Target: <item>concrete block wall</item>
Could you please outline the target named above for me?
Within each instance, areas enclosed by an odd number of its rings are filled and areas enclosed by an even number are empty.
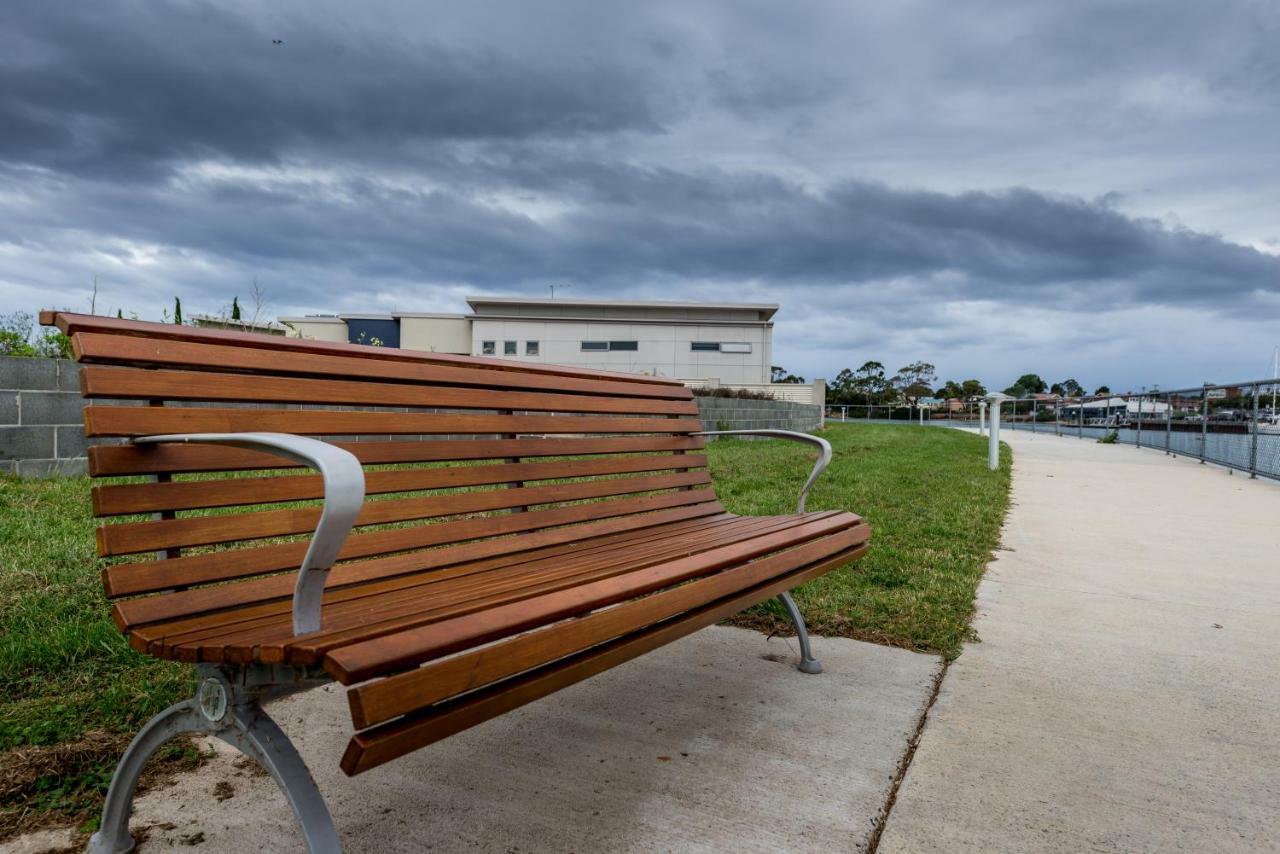
[[[735,429],[782,429],[803,432],[819,429],[822,425],[824,410],[823,406],[774,400],[743,399],[697,396],[699,415],[705,430]]]
[[[87,442],[83,434],[82,403],[79,388],[79,365],[69,360],[0,356],[0,471],[31,477],[84,474],[86,467]]]

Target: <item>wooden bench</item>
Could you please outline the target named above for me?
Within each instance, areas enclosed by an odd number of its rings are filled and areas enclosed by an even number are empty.
[[[644,376],[199,329],[63,313],[44,313],[40,320],[69,334],[81,370],[86,436],[127,440],[90,447],[90,475],[114,479],[92,489],[99,553],[109,559],[102,578],[115,621],[135,650],[197,667],[198,693],[149,721],[120,761],[90,851],[121,852],[133,847],[127,825],[141,764],[165,741],[181,733],[210,733],[256,758],[284,789],[311,851],[338,851],[339,841],[325,804],[292,744],[260,706],[264,700],[333,680],[347,687],[354,733],[340,762],[346,774],[358,774],[645,653],[771,597],[781,597],[798,630],[803,671],[820,672],[789,589],[862,556],[870,530],[858,516],[842,511],[804,512],[804,496],[831,456],[825,440],[804,434],[753,430],[816,444],[821,453],[793,515],[742,518],[726,512],[713,491],[695,401],[678,382]]]

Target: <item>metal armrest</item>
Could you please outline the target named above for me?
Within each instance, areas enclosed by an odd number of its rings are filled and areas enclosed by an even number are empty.
[[[810,434],[776,429],[747,429],[743,430],[704,431],[692,435],[710,436],[723,435],[757,435],[803,442],[815,445],[820,448],[820,455],[800,493],[797,509],[798,514],[804,512],[807,495],[810,489],[830,463],[832,456],[831,445],[824,439]]]
[[[283,433],[255,432],[154,435],[134,438],[133,444],[183,443],[220,444],[274,453],[318,470],[323,479],[324,502],[320,519],[299,570],[294,592],[292,610],[294,633],[298,635],[319,630],[321,625],[321,609],[327,576],[363,504],[365,483],[361,463],[350,452],[331,444],[314,439]]]

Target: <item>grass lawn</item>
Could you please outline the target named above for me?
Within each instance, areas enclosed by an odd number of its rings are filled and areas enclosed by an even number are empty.
[[[872,549],[858,564],[830,573],[794,593],[813,634],[851,637],[923,651],[936,652],[953,659],[971,636],[970,619],[977,584],[998,539],[1008,497],[1010,451],[1002,447],[1002,469],[993,473],[986,468],[985,439],[955,429],[904,425],[833,424],[822,433],[833,447],[833,462],[808,496],[807,510],[849,509],[863,516],[872,527]],[[755,515],[791,512],[815,454],[812,448],[794,442],[720,439],[712,443],[712,468],[720,498],[732,512]],[[739,624],[788,633],[790,624],[780,606],[768,602],[733,620]]]
[[[132,652],[110,620],[100,585],[87,478],[21,481],[0,476],[0,839],[45,823],[92,822],[116,759],[129,738],[150,716],[194,689],[190,668],[157,661]],[[955,430],[902,425],[833,425],[824,432],[834,448],[834,461],[809,497],[808,509],[848,508],[866,517],[874,530],[871,553],[858,564],[832,573],[796,593],[814,633],[855,637],[955,657],[970,634],[969,622],[976,585],[996,542],[1008,497],[1008,449],[1000,472],[986,471],[983,439]],[[723,439],[711,443],[709,452],[720,496],[731,511],[746,514],[790,513],[815,455],[811,447],[788,442]],[[790,627],[780,608],[767,603],[736,619],[739,624],[786,632]],[[165,758],[171,768],[196,762],[192,749],[178,744]]]

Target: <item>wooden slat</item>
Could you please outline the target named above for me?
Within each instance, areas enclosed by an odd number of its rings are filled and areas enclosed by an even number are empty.
[[[618,477],[538,487],[493,490],[366,502],[355,522],[357,527],[506,509],[516,506],[532,506],[710,484],[710,476],[705,470],[666,475]],[[321,507],[301,508],[104,525],[97,529],[98,550],[102,556],[132,554],[166,548],[183,548],[298,534],[315,530],[321,515]]]
[[[280,353],[290,352],[317,355],[345,355],[375,361],[452,365],[483,368],[495,371],[538,373],[550,376],[595,378],[606,377],[634,384],[675,385],[676,381],[643,375],[598,371],[554,365],[546,365],[491,358],[453,355],[386,347],[377,347],[262,335],[258,333],[243,333],[63,312],[41,311],[40,318],[41,325],[55,325],[75,341],[83,333],[104,333],[120,337],[133,337],[163,342],[187,342],[229,345],[248,350],[261,350]]]
[[[326,653],[325,666],[342,684],[351,684],[500,637],[647,593],[747,562],[808,541],[850,531],[857,542],[866,542],[870,531],[851,516],[834,516],[755,536],[738,536],[736,540],[674,560],[660,560],[592,585],[581,583],[531,604],[521,599],[521,607],[485,608],[461,625],[452,620],[449,629],[436,621],[414,627],[412,618],[376,629],[367,626],[370,636],[377,629],[379,636],[339,646]],[[301,650],[324,648],[327,632],[316,638],[294,641],[289,648]],[[784,568],[788,570],[809,561],[799,561]],[[771,565],[782,567],[786,559],[780,558]]]
[[[624,526],[627,530],[526,550],[507,551],[466,560],[446,558],[444,553],[470,549],[471,545],[424,553],[428,557],[437,557],[437,562],[417,572],[389,575],[371,574],[369,570],[383,559],[348,565],[372,576],[359,583],[326,587],[324,609],[326,624],[335,605],[397,590],[413,591],[418,588],[445,584],[459,579],[495,571],[512,570],[547,562],[576,561],[587,555],[604,560],[616,550],[650,542],[656,537],[664,541],[683,537],[744,518],[722,514],[668,520],[656,532],[653,527]],[[152,642],[181,643],[181,636],[205,638],[204,630],[248,625],[265,619],[290,617],[292,612],[291,590],[281,588],[271,597],[250,598],[233,608],[205,608],[202,603],[195,603],[192,612],[179,617],[136,627],[138,634]],[[237,586],[257,585],[269,579],[262,579]],[[537,533],[525,535],[521,540],[541,536]],[[204,588],[221,592],[224,588]],[[490,544],[504,543],[500,541],[485,541]]]
[[[453,616],[674,559],[703,550],[695,532],[668,535],[669,528],[663,528],[661,542],[635,539],[540,557],[525,552],[513,558],[474,562],[430,572],[345,588],[326,596],[323,615],[325,630],[305,638],[305,650],[291,648],[299,640],[292,630],[290,602],[279,602],[150,627],[138,633],[150,639],[147,649],[151,654],[191,661],[282,662],[318,664],[330,648],[393,630],[409,621],[416,623]],[[714,527],[717,535],[728,526],[756,526],[762,535],[769,526],[777,527],[776,520],[736,517]]]
[[[706,606],[624,638],[597,647],[579,655],[413,715],[361,732],[352,738],[340,764],[347,775],[358,774],[595,675],[719,621],[863,555],[865,547],[859,547],[734,596]]]
[[[698,419],[586,416],[461,415],[426,413],[268,409],[229,409],[194,407],[168,407],[161,409],[94,405],[83,409],[87,437],[123,437],[178,433],[270,431],[305,435],[376,434],[513,434],[690,433],[702,430]]]
[[[501,459],[512,457],[542,457],[699,450],[706,446],[701,436],[618,436],[603,438],[575,438],[559,437],[514,439],[422,440],[378,442],[337,442],[333,444],[352,453],[365,465]],[[301,466],[277,455],[213,445],[174,444],[157,446],[101,445],[89,447],[89,472],[96,477],[137,474],[211,472],[244,470],[297,468]]]
[[[693,504],[715,501],[714,491],[703,489],[585,504],[500,517],[472,519],[406,528],[352,533],[338,556],[341,561],[495,536],[533,531],[542,528]],[[306,552],[308,542],[292,542],[142,563],[111,566],[104,572],[104,582],[108,596],[128,595],[229,580],[297,568]]]
[[[682,470],[706,467],[706,455],[668,455],[594,458],[562,461],[491,465],[479,465],[371,471],[365,474],[365,495],[488,485],[507,482],[514,478],[525,482],[555,479],[666,470]],[[281,477],[255,477],[213,480],[94,486],[92,496],[95,515],[104,516],[286,502],[321,498],[323,494],[323,479],[317,475]]]
[[[609,547],[601,551],[529,560],[521,564],[484,567],[483,563],[350,588],[345,601],[326,606],[324,631],[303,639],[296,638],[284,613],[277,616],[275,631],[266,633],[261,630],[273,622],[270,618],[247,632],[237,628],[231,640],[218,633],[206,636],[212,642],[201,647],[201,653],[213,652],[212,660],[220,660],[224,651],[231,660],[305,663],[318,665],[329,649],[434,621],[488,608],[697,554],[711,547],[703,537],[674,534],[668,542],[664,530],[662,541],[636,541],[624,548]],[[763,536],[780,528],[794,526],[797,521],[783,517],[765,518],[737,517],[709,529],[714,537],[732,536],[727,529],[737,526],[739,537]]]
[[[544,596],[509,606],[436,623],[432,628],[455,640],[462,650],[493,639],[491,626],[524,622],[541,628],[383,679],[374,680],[349,691],[348,696],[355,728],[363,729],[572,654],[766,582],[776,576],[866,543],[867,527],[859,526],[769,557],[579,617],[550,625],[553,620],[569,616],[554,596]],[[617,578],[591,585],[602,592],[619,583]],[[588,597],[595,592],[584,587],[582,591]]]
[[[504,537],[406,553],[337,565],[331,572],[326,587],[327,591],[339,590],[348,586],[496,557],[524,555],[528,551],[591,540],[615,532],[656,529],[670,523],[725,514],[717,502],[706,502],[622,517],[606,518],[558,528],[523,533],[520,537]],[[295,578],[291,573],[211,587],[205,587],[113,603],[112,618],[122,631],[145,625],[285,598],[292,595]],[[115,581],[116,589],[134,582],[128,575]],[[108,587],[107,596],[124,595]]]
[[[158,340],[93,333],[78,333],[71,341],[78,360],[86,364],[115,364],[283,374],[311,377],[469,386],[487,388],[546,391],[683,400],[693,398],[690,389],[671,383],[635,383],[601,375],[574,377],[520,370],[499,371],[473,365],[457,366],[389,361],[356,356],[274,351],[238,346]],[[522,363],[506,362],[508,368]]]
[[[576,413],[697,415],[698,410],[695,401],[646,398],[496,390],[490,388],[412,385],[403,383],[312,379],[256,373],[243,374],[149,369],[85,365],[80,374],[82,394],[88,398],[151,399],[186,401],[218,401],[473,409]]]

